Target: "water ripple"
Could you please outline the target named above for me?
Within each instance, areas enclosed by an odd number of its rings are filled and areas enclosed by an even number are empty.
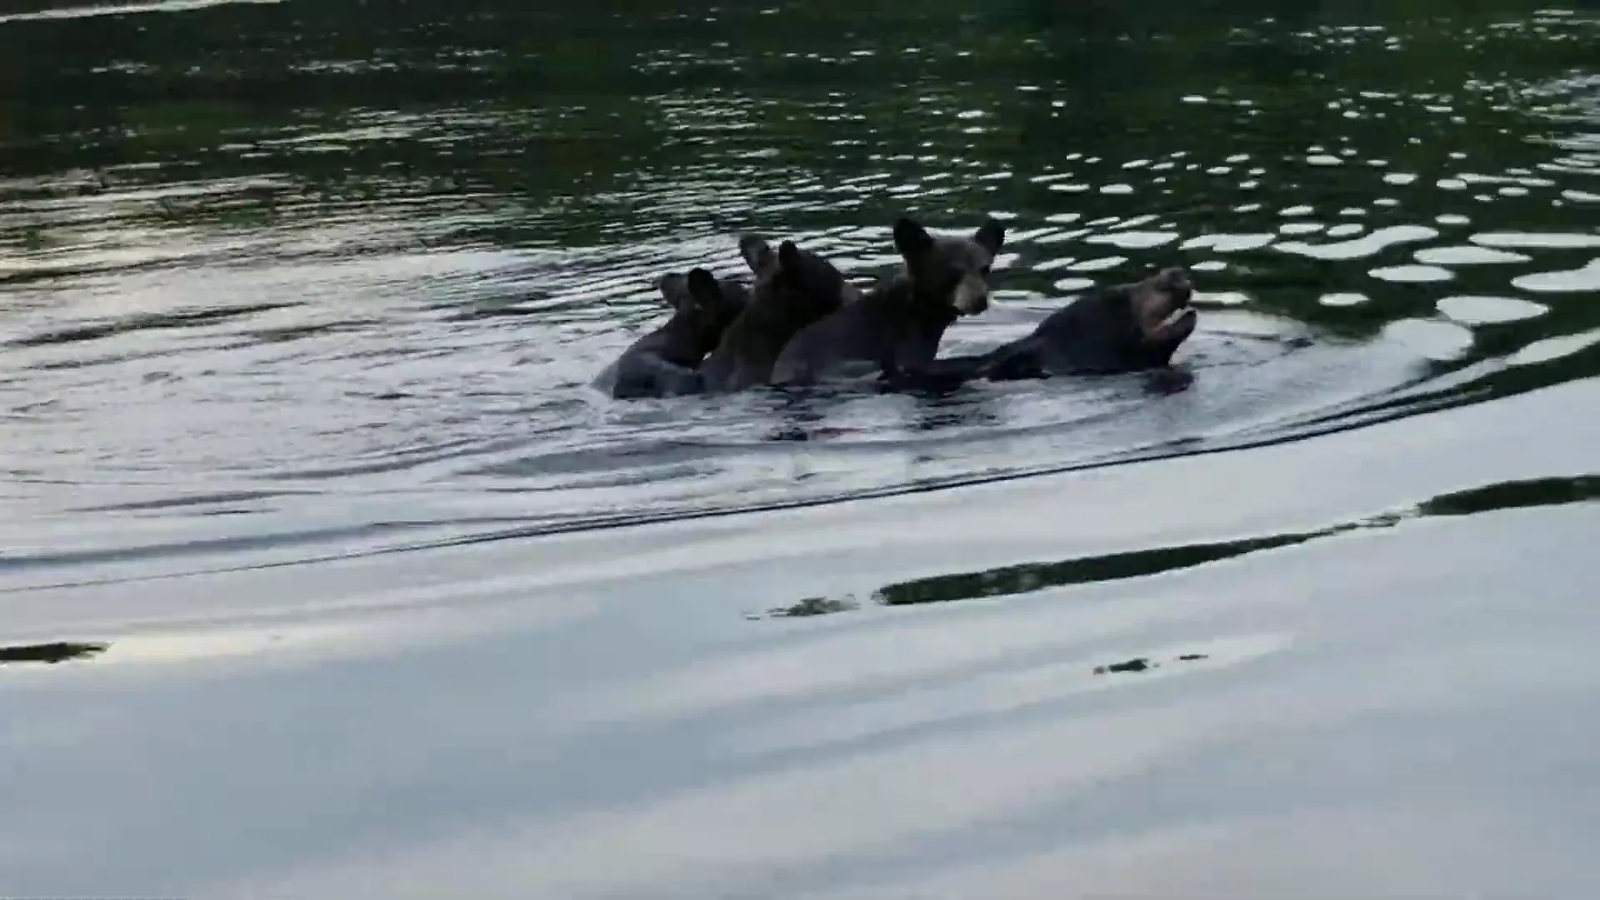
[[[643,31],[616,19],[598,25],[618,63],[586,63],[589,43],[555,44],[538,9],[413,24],[399,12],[366,35],[219,28],[164,56],[127,41],[59,77],[65,125],[8,145],[22,164],[0,184],[0,413],[9,479],[0,496],[17,524],[2,532],[9,565],[65,566],[89,553],[210,554],[301,544],[373,547],[443,529],[519,533],[843,499],[1290,439],[1593,375],[1600,237],[1590,220],[1600,166],[1600,85],[1545,40],[1594,34],[1592,23],[1568,16],[1507,28],[1404,32],[1232,25],[1214,35],[1217,59],[1197,71],[1166,37],[1150,41],[1125,79],[1061,79],[1059,56],[1100,39],[1080,32],[1053,50],[1034,38],[981,46],[839,33],[796,6],[764,11],[663,12]],[[992,346],[1028,330],[1070,294],[1177,262],[1195,271],[1203,322],[1178,362],[1196,377],[1188,390],[1159,394],[1140,377],[977,387],[950,398],[752,395],[613,404],[587,387],[592,374],[663,314],[654,278],[695,264],[737,275],[739,231],[794,238],[866,285],[896,264],[888,224],[905,209],[947,232],[1000,216],[1010,232],[995,269],[997,307],[950,329],[945,353]],[[1377,61],[1422,43],[1453,53],[1423,84],[1320,71],[1324,57]],[[243,72],[274,72],[287,96],[333,99],[250,107],[227,93]],[[1303,44],[1310,73],[1292,87],[1257,77],[1252,55]],[[264,22],[242,6],[143,18],[156,31],[181,22]],[[1,18],[0,36],[70,34],[71,19]],[[557,72],[572,93],[534,102],[524,87]],[[1481,62],[1504,57],[1528,75],[1487,78]],[[98,120],[113,87],[129,100]],[[182,100],[169,83],[221,100]],[[704,29],[735,29],[707,50]]]

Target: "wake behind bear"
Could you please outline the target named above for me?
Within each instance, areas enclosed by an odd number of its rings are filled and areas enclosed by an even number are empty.
[[[658,287],[674,314],[655,331],[640,338],[596,379],[595,386],[617,399],[740,391],[759,386],[799,386],[878,375],[882,390],[949,389],[974,380],[1002,381],[1076,375],[1106,375],[1165,368],[1198,323],[1188,274],[1181,268],[1168,268],[1138,282],[1097,289],[1072,299],[1025,336],[984,353],[938,358],[937,351],[945,331],[958,317],[979,315],[989,307],[989,271],[1006,235],[1003,224],[989,218],[967,237],[934,236],[912,218],[903,216],[893,226],[894,245],[903,262],[893,274],[865,292],[850,283],[830,262],[786,239],[775,253],[761,237],[744,235],[739,248],[755,279],[747,286],[733,279],[716,279],[703,268],[663,276]]]

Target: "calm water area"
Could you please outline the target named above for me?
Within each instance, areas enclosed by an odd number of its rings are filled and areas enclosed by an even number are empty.
[[[0,893],[7,896],[723,898],[1597,896],[1599,691],[1594,563],[1600,522],[1600,4],[1472,0],[1129,0],[854,3],[155,0],[115,6],[12,0],[0,6]],[[1005,221],[991,308],[950,328],[942,353],[974,352],[1024,334],[1074,293],[1182,264],[1193,273],[1200,326],[1175,359],[1188,387],[1157,394],[1137,375],[976,385],[943,397],[834,391],[615,401],[590,384],[618,352],[665,317],[654,279],[698,265],[737,275],[739,234],[794,239],[866,286],[896,266],[890,226],[904,212],[947,234]]]

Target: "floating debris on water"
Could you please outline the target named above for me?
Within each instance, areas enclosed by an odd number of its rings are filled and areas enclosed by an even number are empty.
[[[1159,663],[1154,662],[1145,657],[1138,657],[1122,662],[1094,667],[1093,673],[1097,675],[1126,672],[1138,672],[1159,667]],[[1202,660],[1209,657],[1205,654],[1185,654],[1175,658],[1179,661],[1189,661]]]
[[[790,617],[804,617],[822,615],[858,609],[859,604],[852,594],[842,599],[832,599],[822,596],[806,598],[790,606],[769,609],[764,616],[753,614],[747,614],[746,619]]]
[[[105,651],[110,645],[103,643],[59,642],[52,643],[0,647],[0,664],[33,663],[54,664],[69,660],[88,658]]]

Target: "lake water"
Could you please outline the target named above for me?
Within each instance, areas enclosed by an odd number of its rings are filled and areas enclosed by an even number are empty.
[[[490,897],[1584,896],[1600,889],[1592,862],[1597,691],[1592,563],[1600,512],[1600,10],[1511,2],[926,3],[880,10],[823,0],[764,5],[270,2],[156,2],[113,9],[28,0],[0,21],[0,718],[0,892],[21,896]],[[621,348],[663,318],[654,278],[695,265],[738,274],[738,234],[796,239],[866,285],[895,264],[888,226],[903,211],[951,233],[996,215],[1009,226],[990,311],[952,327],[942,352],[966,352],[1019,336],[1074,292],[1182,263],[1195,273],[1201,326],[1175,362],[1193,382],[1161,394],[1137,376],[970,388],[951,397],[746,395],[617,403],[588,385]]]

